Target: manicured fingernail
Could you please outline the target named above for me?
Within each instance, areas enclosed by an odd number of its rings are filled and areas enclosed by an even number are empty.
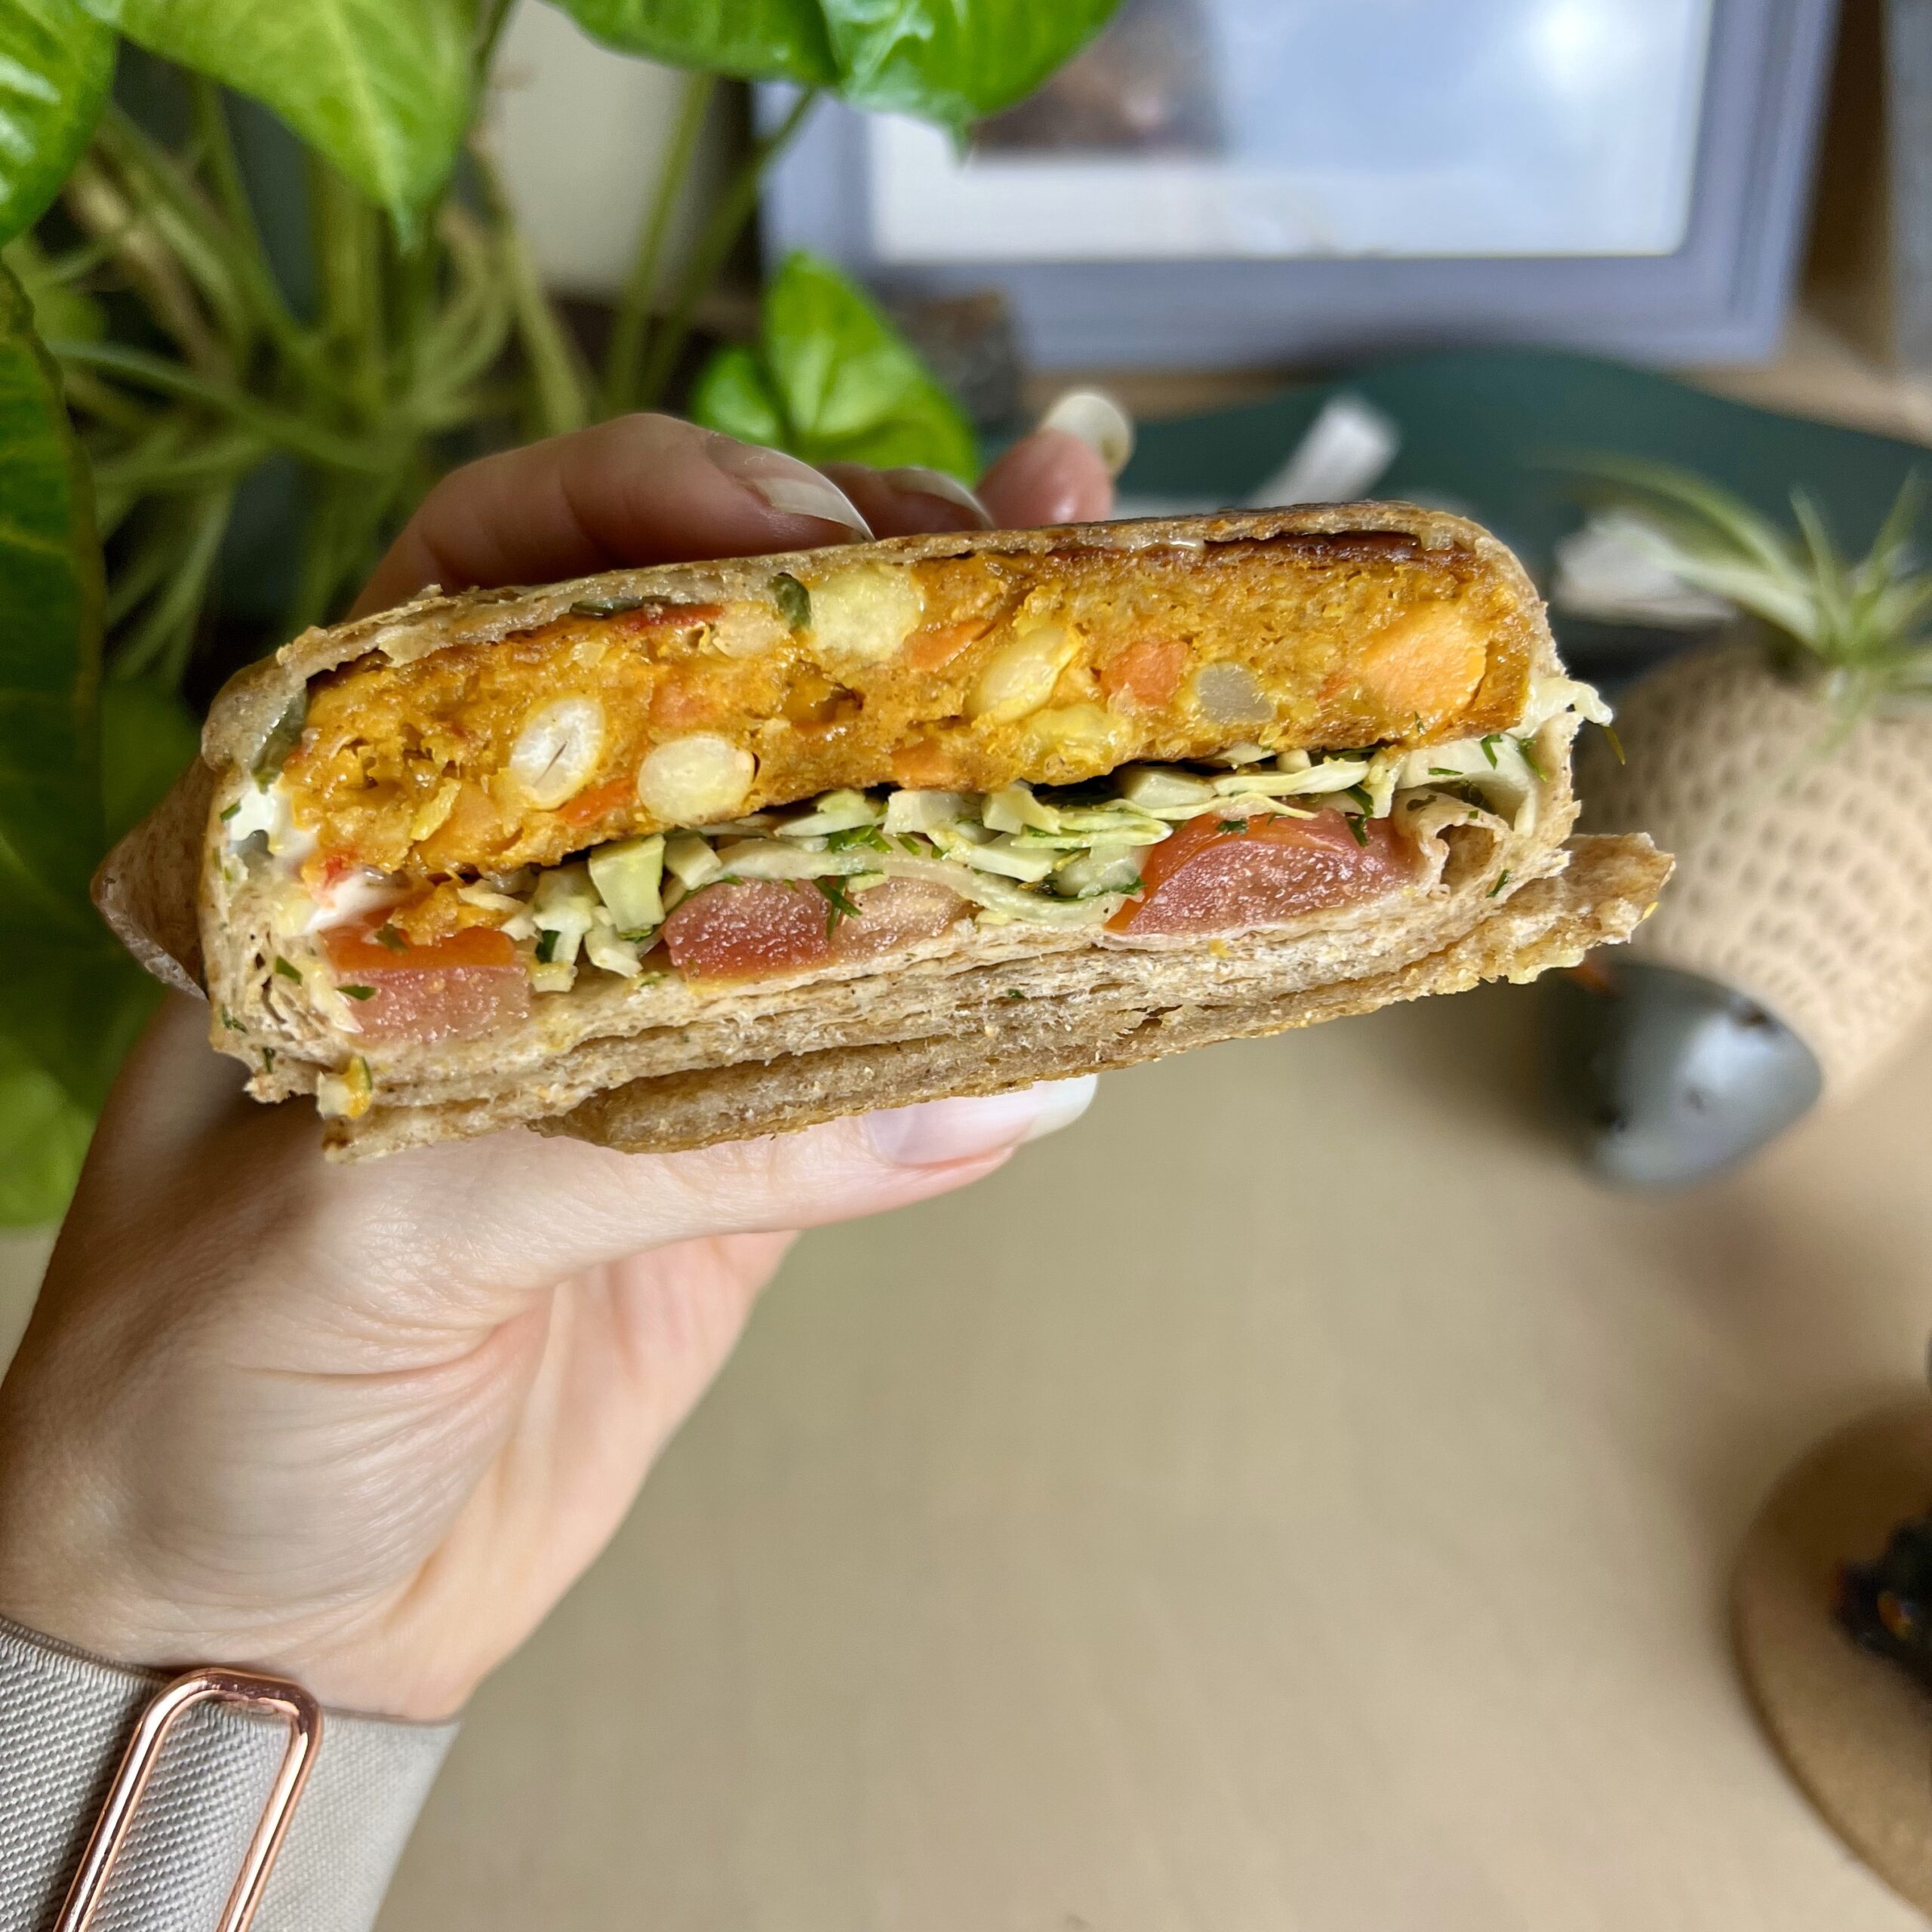
[[[1092,1100],[1097,1081],[1090,1075],[996,1095],[950,1099],[868,1116],[864,1125],[874,1149],[884,1160],[905,1167],[941,1164],[981,1155],[1038,1139],[1068,1125],[1084,1112]]]
[[[994,520],[989,511],[974,492],[954,478],[936,469],[921,466],[904,466],[883,471],[882,478],[899,493],[933,498],[963,513],[971,520],[970,527],[992,528]]]
[[[1116,398],[1099,389],[1074,389],[1061,395],[1041,417],[1038,427],[1069,432],[1090,445],[1100,455],[1111,475],[1118,475],[1132,455],[1135,435],[1131,417]]]
[[[715,435],[707,442],[706,454],[715,467],[780,513],[813,518],[841,526],[860,539],[869,539],[873,534],[866,521],[849,498],[822,473],[799,460],[783,453]]]

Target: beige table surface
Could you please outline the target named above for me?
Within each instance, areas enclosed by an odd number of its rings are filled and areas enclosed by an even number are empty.
[[[385,1932],[625,1927],[657,1932],[1573,1932],[1900,1931],[1920,1921],[1844,1855],[1788,1784],[1752,1727],[1727,1660],[1722,1603],[1730,1556],[1773,1477],[1822,1430],[1912,1384],[1932,1310],[1932,1191],[1926,1186],[1932,1043],[1841,1118],[1812,1122],[1740,1179],[1670,1201],[1599,1192],[1549,1147],[1534,1112],[1534,994],[1500,989],[1110,1076],[1091,1116],[970,1195],[807,1240],[614,1546],[534,1644],[479,1695],[392,1895]]]

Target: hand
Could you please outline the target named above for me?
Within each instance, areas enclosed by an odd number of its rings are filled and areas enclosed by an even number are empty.
[[[160,1666],[219,1661],[286,1672],[336,1706],[426,1719],[447,1715],[528,1635],[614,1532],[654,1457],[724,1360],[795,1229],[921,1200],[989,1174],[1023,1140],[1078,1115],[1091,1082],[929,1106],[685,1155],[642,1157],[518,1131],[351,1165],[325,1165],[308,1106],[264,1109],[241,1094],[241,1069],[208,1048],[205,1008],[172,998],[131,1059],[107,1107],[30,1327],[0,1392],[0,1613],[117,1660]],[[637,416],[475,464],[437,487],[376,573],[361,607],[383,608],[421,587],[549,580],[626,563],[778,550],[880,534],[990,521],[970,496],[922,472],[817,472],[662,418]],[[1048,433],[1018,445],[984,481],[990,515],[1012,525],[1105,515],[1111,489],[1099,457],[1069,436]]]

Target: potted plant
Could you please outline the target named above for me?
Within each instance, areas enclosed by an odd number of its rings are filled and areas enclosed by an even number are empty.
[[[1558,991],[1571,1029],[1558,1054],[1595,1164],[1614,1178],[1645,1185],[1692,1182],[1748,1155],[1813,1106],[1855,1091],[1932,1009],[1932,574],[1915,567],[1911,546],[1920,493],[1908,485],[1863,560],[1847,559],[1811,501],[1796,494],[1790,532],[1705,480],[1657,465],[1598,466],[1629,495],[1654,557],[1677,580],[1726,599],[1738,615],[1714,642],[1681,653],[1618,699],[1622,761],[1592,745],[1578,764],[1586,826],[1605,831],[1641,825],[1678,858],[1671,889],[1621,959]]]

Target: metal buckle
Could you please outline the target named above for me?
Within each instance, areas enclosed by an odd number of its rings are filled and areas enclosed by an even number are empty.
[[[321,1707],[302,1687],[282,1678],[211,1666],[186,1673],[164,1687],[146,1709],[128,1744],[53,1932],[86,1932],[100,1904],[134,1813],[166,1739],[176,1723],[196,1706],[213,1701],[285,1718],[291,1728],[289,1743],[216,1932],[245,1932],[255,1913],[319,1745],[322,1725]]]

